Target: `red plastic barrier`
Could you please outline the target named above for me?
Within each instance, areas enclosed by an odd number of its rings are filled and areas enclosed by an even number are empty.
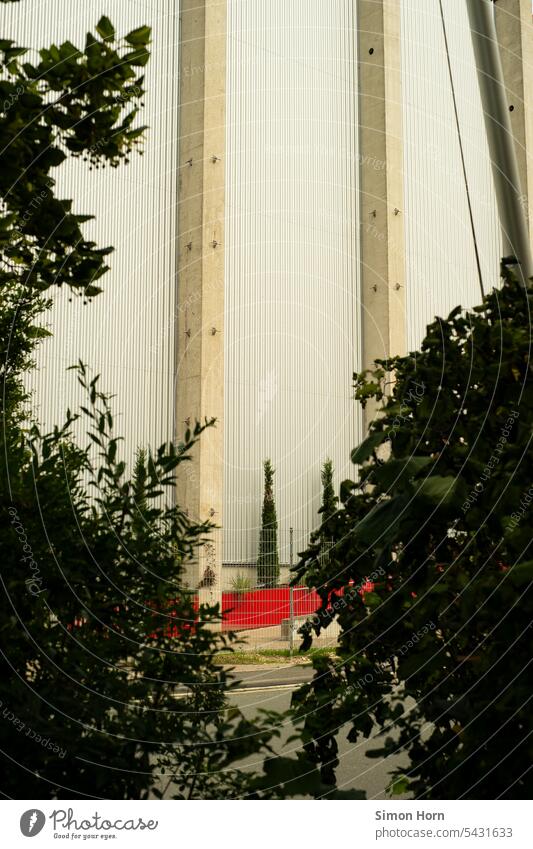
[[[253,590],[242,593],[228,592],[222,594],[223,623],[221,628],[237,630],[259,628],[282,624],[282,620],[290,618],[290,588],[286,586]],[[294,617],[311,616],[321,606],[321,599],[315,591],[305,587],[294,587],[293,595]],[[373,583],[368,582],[361,588],[360,593],[371,592],[374,587]]]
[[[228,592],[222,594],[223,623],[223,629],[250,629],[266,627],[280,624],[282,620],[290,618],[290,587],[276,587],[248,591],[243,593]],[[320,606],[320,599],[316,592],[305,587],[294,587],[294,616],[303,616],[311,614]]]

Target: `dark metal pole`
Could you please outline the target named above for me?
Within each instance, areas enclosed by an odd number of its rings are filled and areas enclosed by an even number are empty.
[[[505,253],[516,259],[519,276],[524,286],[530,286],[533,275],[533,262],[527,222],[523,204],[523,197],[505,87],[494,17],[493,0],[466,0],[485,122],[500,220],[503,233]]]
[[[294,644],[294,590],[291,582],[289,590],[290,608],[289,637],[289,644],[290,654],[292,657]],[[290,553],[290,580],[292,580],[292,569],[294,564],[293,560],[294,552],[294,547],[293,538],[294,532],[292,526],[289,531]]]

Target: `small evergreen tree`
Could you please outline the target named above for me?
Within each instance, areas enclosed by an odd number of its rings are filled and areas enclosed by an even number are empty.
[[[323,518],[323,522],[327,521],[336,511],[338,498],[335,494],[333,483],[333,464],[331,458],[326,458],[321,469],[321,479],[323,491],[322,496],[322,504],[319,513],[321,513]]]
[[[258,583],[274,587],[277,583],[280,575],[277,532],[278,527],[273,487],[274,469],[270,460],[266,459],[263,464],[264,472],[264,492],[261,527],[259,543],[258,570]]]

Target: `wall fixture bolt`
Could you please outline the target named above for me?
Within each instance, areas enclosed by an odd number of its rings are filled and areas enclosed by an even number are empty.
[[[375,284],[371,287],[375,293],[378,289],[377,284]]]
[[[370,214],[373,218],[376,218],[377,214],[377,212],[374,208]]]
[[[394,215],[398,215],[400,211],[398,208],[395,208],[394,211]]]
[[[187,160],[186,164],[190,166],[188,167],[192,167],[193,163],[193,159],[191,158]]]
[[[187,417],[184,421],[184,422],[188,428],[190,425],[190,417]]]
[[[212,517],[215,515],[216,511],[211,507],[209,511],[209,516]]]
[[[400,288],[401,290],[401,284],[397,283],[396,283],[394,288],[397,292]]]
[[[211,158],[212,163],[217,163],[215,162],[220,161],[220,157],[217,156],[213,154]]]
[[[186,246],[189,251],[193,250],[192,249],[192,242],[188,242]]]
[[[214,240],[211,243],[212,247],[215,248],[217,247],[218,243],[218,241]]]
[[[210,334],[214,336],[217,332],[217,328],[213,327],[212,327],[210,332],[212,333]]]
[[[185,336],[186,334],[190,339],[191,334],[191,330],[189,329],[188,328],[185,332]]]

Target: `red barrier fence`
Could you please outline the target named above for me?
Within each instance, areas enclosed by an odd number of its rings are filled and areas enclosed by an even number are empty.
[[[283,620],[289,619],[291,615],[290,604],[290,586],[280,586],[276,587],[256,589],[243,592],[222,592],[223,630],[252,629],[280,625]],[[306,587],[293,587],[293,614],[295,618],[313,615],[321,604],[321,600],[317,592]],[[373,591],[374,585],[368,581],[359,591],[362,594]]]
[[[257,589],[239,593],[233,592],[222,593],[223,629],[250,629],[266,627],[281,624],[282,620],[290,618],[290,587],[281,587]],[[306,587],[293,587],[293,601],[294,617],[300,617],[313,614],[320,605],[320,598],[316,592]]]

